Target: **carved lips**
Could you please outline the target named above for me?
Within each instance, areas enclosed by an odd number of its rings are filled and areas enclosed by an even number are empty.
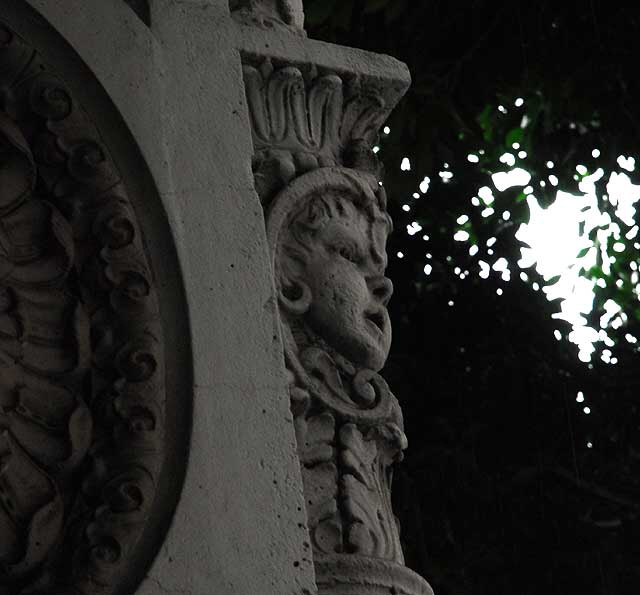
[[[365,320],[371,324],[383,336],[388,326],[388,316],[386,313],[386,308],[379,308],[372,312],[365,313]]]

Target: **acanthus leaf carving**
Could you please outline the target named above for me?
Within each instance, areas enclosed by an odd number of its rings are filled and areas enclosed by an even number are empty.
[[[301,174],[322,167],[345,166],[374,174],[378,173],[379,163],[372,149],[380,127],[388,115],[389,106],[377,87],[366,83],[354,76],[348,76],[333,72],[320,72],[316,67],[307,65],[277,65],[272,60],[246,55],[243,67],[247,101],[252,125],[254,144],[254,173],[258,192],[264,203],[268,203],[275,193]]]

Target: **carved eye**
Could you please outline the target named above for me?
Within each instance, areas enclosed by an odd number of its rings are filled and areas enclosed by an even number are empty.
[[[336,251],[340,256],[349,261],[357,264],[359,259],[355,250],[351,247],[345,244],[340,244],[335,247]]]

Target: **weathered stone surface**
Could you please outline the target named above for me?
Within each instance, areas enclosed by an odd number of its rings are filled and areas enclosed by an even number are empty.
[[[150,11],[149,0],[124,0],[131,8],[145,25],[150,26]]]
[[[404,566],[374,558],[355,556],[333,556],[317,561],[317,578],[319,592],[334,595],[433,595],[433,592],[427,583],[418,575]]]

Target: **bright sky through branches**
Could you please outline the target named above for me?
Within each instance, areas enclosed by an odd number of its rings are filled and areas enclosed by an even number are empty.
[[[535,268],[548,284],[542,288],[548,299],[561,301],[561,311],[553,317],[569,322],[572,327],[567,339],[578,346],[580,361],[590,362],[598,342],[613,348],[614,343],[606,329],[618,328],[627,322],[626,313],[612,300],[606,301],[598,329],[588,326],[587,317],[593,310],[595,281],[580,274],[597,265],[599,250],[603,272],[609,276],[616,251],[625,250],[625,242],[633,242],[639,230],[636,224],[636,204],[640,198],[640,186],[633,184],[625,172],[611,172],[606,188],[608,199],[616,208],[615,215],[620,222],[631,228],[623,237],[619,224],[611,219],[610,215],[599,210],[594,184],[606,174],[601,168],[583,178],[579,185],[580,195],[557,191],[555,199],[545,210],[540,206],[531,185],[531,174],[520,167],[492,174],[492,182],[498,194],[512,187],[523,187],[529,209],[529,223],[519,225],[515,237],[529,246],[521,249],[521,257],[516,264],[522,270],[520,277],[527,281],[526,269]],[[491,262],[479,261],[479,277],[489,279],[491,269],[500,274],[503,281],[511,280],[510,263],[502,256]],[[485,218],[494,215],[494,189],[483,185],[471,202]],[[465,229],[457,229],[454,233],[454,240],[461,242],[469,241],[471,236]],[[632,157],[621,157],[618,162],[622,169],[631,168],[636,164]],[[415,220],[407,228],[408,235],[414,235],[423,229]],[[602,353],[604,363],[618,363],[606,348]],[[462,213],[455,222],[460,226],[467,225],[470,216]],[[492,237],[486,244],[488,256],[492,256],[496,238]],[[638,294],[640,299],[639,271],[637,265],[631,279],[639,286]],[[473,243],[468,251],[471,256],[478,254],[479,247]],[[429,179],[425,178],[420,187],[422,193],[427,193]],[[629,344],[637,341],[636,337],[627,333],[626,337]],[[429,276],[433,269],[428,263],[423,270]],[[558,183],[556,176],[548,176],[554,186]],[[595,242],[588,237],[591,230],[595,230]],[[510,216],[507,210],[501,216],[506,221]],[[511,159],[502,159],[503,164],[512,165]],[[555,330],[555,338],[562,339],[561,333]],[[539,290],[538,283],[532,283],[533,290]],[[579,166],[583,176],[586,172],[585,166]],[[599,284],[607,283],[602,279],[598,279]],[[607,252],[608,244],[613,248]]]
[[[614,252],[617,244],[624,245],[620,227],[607,213],[600,213],[594,183],[606,174],[599,168],[593,175],[585,177],[578,187],[583,194],[574,195],[558,191],[554,202],[545,209],[541,208],[534,194],[528,194],[527,201],[530,212],[529,223],[521,225],[516,233],[516,237],[531,247],[522,249],[522,257],[517,264],[522,269],[533,267],[548,281],[555,281],[542,289],[549,300],[560,299],[561,311],[556,317],[568,321],[573,327],[568,339],[578,346],[580,361],[590,362],[596,343],[601,342],[608,346],[614,345],[607,331],[608,327],[617,328],[626,322],[626,316],[612,299],[605,303],[605,314],[601,317],[599,330],[588,326],[586,317],[593,309],[595,281],[588,279],[580,274],[581,269],[588,270],[597,264],[598,249],[601,255],[603,271],[610,275],[613,255],[607,251],[607,244],[613,240]],[[632,184],[626,173],[612,172],[607,185],[607,193],[610,201],[616,208],[615,215],[624,223],[637,233],[637,228],[634,224],[636,212],[635,204],[640,198],[640,186]],[[527,183],[523,174],[518,172],[519,177],[507,186],[493,179],[497,189],[501,191],[511,186],[520,186]],[[589,232],[598,227],[596,243],[589,239]],[[617,359],[604,356],[606,363],[616,363]],[[632,158],[624,159],[624,165],[630,166],[633,162]],[[636,338],[631,335],[631,342]]]
[[[632,250],[640,254],[640,229],[637,224],[636,204],[640,199],[640,185],[634,185],[627,173],[635,171],[636,161],[632,156],[620,155],[617,160],[618,171],[605,172],[601,167],[592,173],[585,164],[577,163],[573,175],[578,184],[579,194],[571,194],[558,190],[560,173],[552,160],[546,161],[542,179],[538,171],[535,181],[524,164],[529,154],[521,146],[521,135],[516,134],[509,132],[512,139],[504,144],[510,148],[498,158],[500,171],[493,170],[489,180],[469,199],[476,216],[462,212],[456,219],[453,240],[468,245],[468,256],[477,257],[476,273],[484,280],[495,274],[508,283],[515,274],[535,291],[542,290],[550,301],[558,300],[561,310],[552,317],[568,322],[572,330],[565,336],[556,328],[553,335],[560,341],[566,339],[578,346],[578,358],[589,363],[597,350],[605,363],[615,364],[618,360],[610,350],[616,345],[612,337],[630,321],[624,309],[612,299],[598,302],[598,312],[594,314],[594,298],[605,290],[612,295],[632,295],[640,301],[640,265]],[[476,226],[485,224],[506,231],[513,220],[512,211],[498,207],[503,204],[498,198],[509,188],[521,188],[520,200],[526,200],[529,213],[528,222],[513,228],[515,237],[525,244],[517,262],[510,262],[495,249],[496,237],[491,237],[484,247],[478,242]],[[443,163],[438,175],[443,184],[451,183],[460,172],[454,172],[448,163]],[[415,201],[429,193],[431,179],[426,175],[412,196]],[[470,168],[478,165],[486,152],[481,148],[465,155]],[[414,236],[422,232],[424,223],[414,219],[406,224],[407,234]],[[471,274],[461,269],[450,255],[445,260],[461,280]],[[554,200],[545,209],[540,206],[536,193],[555,194]],[[596,193],[596,183],[606,178],[606,189],[600,197]],[[399,169],[410,172],[412,162],[405,156]],[[623,338],[633,346],[639,339],[627,331]],[[434,271],[434,265],[425,261],[424,272],[429,277]],[[516,98],[512,104],[518,109],[526,104],[523,98]],[[601,151],[594,147],[590,152],[592,159],[599,159]],[[525,113],[520,124],[520,134],[529,123]],[[411,199],[401,207],[407,214],[412,210]],[[529,270],[536,270],[544,282],[535,281]],[[497,110],[504,115],[509,111],[503,104]],[[429,235],[420,235],[424,241],[429,241]],[[640,312],[640,306],[636,304],[630,307]],[[629,305],[629,297],[620,300]],[[496,293],[504,295],[500,287]]]

